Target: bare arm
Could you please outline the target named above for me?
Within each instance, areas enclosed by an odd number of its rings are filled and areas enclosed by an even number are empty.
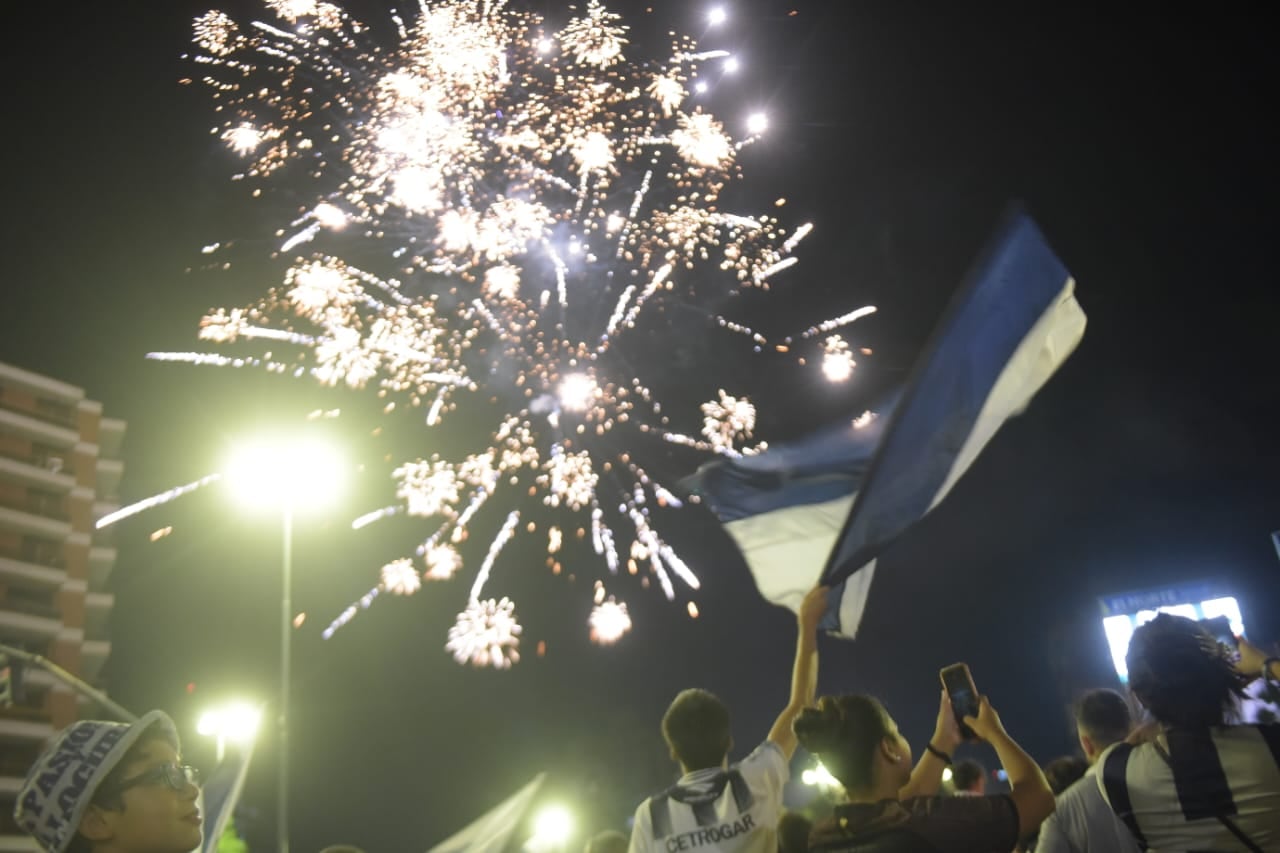
[[[941,785],[942,776],[947,764],[927,749],[922,749],[920,757],[907,784],[899,790],[899,799],[935,796]],[[950,756],[962,740],[958,724],[945,690],[942,690],[940,700],[940,706],[933,736],[928,743],[934,748]]]
[[[793,756],[798,742],[792,728],[792,723],[801,710],[815,702],[818,669],[817,638],[817,626],[826,609],[828,588],[816,587],[805,596],[797,614],[798,630],[795,661],[793,666],[791,691],[788,704],[774,723],[766,739],[776,744],[788,760]]]
[[[1006,732],[998,715],[984,695],[981,700],[979,715],[975,717],[966,717],[964,721],[977,735],[992,745],[1007,775],[1012,789],[1011,796],[1018,811],[1019,823],[1019,837],[1024,837],[1036,830],[1055,809],[1055,798],[1039,766]]]
[[[1237,641],[1240,657],[1237,667],[1237,671],[1250,678],[1264,677],[1273,680],[1280,679],[1280,659],[1274,658],[1269,658],[1263,650],[1240,636]]]

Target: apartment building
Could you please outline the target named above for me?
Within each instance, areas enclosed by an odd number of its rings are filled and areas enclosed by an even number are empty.
[[[100,674],[110,651],[107,626],[114,598],[105,588],[116,558],[110,531],[95,532],[94,521],[117,507],[123,467],[120,452],[125,429],[124,421],[103,417],[102,404],[86,398],[84,389],[0,362],[0,642],[43,655],[82,680],[100,686]],[[12,819],[14,799],[26,770],[50,736],[79,717],[78,696],[43,671],[26,669],[15,703],[0,707],[0,852],[37,850],[32,840],[20,835]]]

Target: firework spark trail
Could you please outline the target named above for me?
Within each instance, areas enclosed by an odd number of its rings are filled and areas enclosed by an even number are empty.
[[[519,521],[520,515],[519,510],[513,510],[508,516],[503,526],[491,544],[480,570],[471,589],[469,597],[471,601],[478,601],[481,593],[490,576],[493,566],[499,554],[515,533],[515,528]]]
[[[593,508],[592,515],[592,530],[593,546],[596,554],[605,558],[607,567],[610,573],[616,575],[619,567],[619,561],[612,531],[603,520],[603,512],[597,503]]]
[[[393,516],[403,514],[406,508],[399,506],[389,506],[368,512],[358,517],[351,522],[351,526],[353,530],[359,530],[377,521]]]
[[[671,272],[671,266],[667,264],[657,270],[649,284],[627,312],[621,323],[622,327],[630,328],[634,326],[637,317],[647,301],[665,285]],[[602,355],[608,348],[613,338],[611,337],[615,329],[608,329],[603,341],[597,352]]]
[[[876,312],[877,308],[873,306],[866,306],[808,328],[800,337],[807,339],[849,325],[857,320]]]
[[[806,340],[851,324],[865,317],[876,313],[878,309],[874,306],[865,306],[810,327],[798,335],[787,335],[780,346],[787,347],[797,339]],[[743,324],[721,317],[715,318],[718,325],[726,330],[749,337],[760,347],[769,345],[769,339],[755,330]]]
[[[171,501],[181,496],[220,480],[222,475],[218,473],[214,473],[188,484],[176,487],[121,508],[105,515],[96,521],[95,529],[103,529],[124,519],[154,507]]]
[[[788,231],[772,216],[724,210],[719,200],[726,185],[740,176],[737,156],[768,127],[763,114],[721,120],[700,104],[702,62],[734,62],[729,50],[700,48],[692,38],[673,35],[669,57],[655,62],[629,60],[628,27],[598,0],[581,3],[557,29],[538,16],[492,0],[420,0],[415,15],[392,14],[397,40],[381,45],[369,28],[326,0],[265,0],[272,19],[241,26],[220,11],[196,18],[194,62],[217,107],[219,137],[243,164],[235,176],[259,198],[302,195],[273,234],[283,281],[252,306],[213,311],[202,321],[201,338],[219,344],[278,343],[279,352],[231,357],[202,353],[152,353],[149,358],[308,376],[320,384],[377,391],[388,414],[400,403],[423,408],[428,427],[443,423],[460,402],[481,392],[504,412],[484,451],[462,459],[405,460],[394,472],[400,504],[363,514],[355,528],[395,515],[442,519],[418,551],[428,579],[450,578],[461,564],[456,545],[504,487],[510,512],[475,578],[467,608],[450,631],[449,649],[461,662],[505,667],[519,658],[514,603],[478,598],[520,515],[510,503],[538,493],[548,512],[591,512],[591,545],[612,575],[629,548],[628,570],[645,561],[668,599],[675,596],[673,576],[695,591],[698,577],[654,529],[649,506],[680,507],[680,500],[632,461],[632,444],[647,439],[730,456],[753,452],[754,407],[745,396],[725,393],[703,406],[700,438],[695,417],[672,419],[630,366],[655,350],[650,335],[667,305],[718,304],[746,289],[767,290],[797,262],[793,252],[813,226]],[[378,584],[325,629],[326,638],[388,588],[413,593],[404,562],[391,561]],[[769,339],[729,316],[706,313],[708,326],[748,336],[760,352]],[[854,312],[811,328],[803,341],[864,316]],[[623,625],[624,603],[600,618]],[[225,240],[204,247],[209,255],[231,250]],[[804,344],[819,359],[834,345]]]
[[[268,359],[227,357],[213,353],[187,352],[149,352],[145,357],[149,360],[186,363],[190,364],[226,367],[262,367],[266,369],[282,372],[290,370],[290,366],[280,362],[275,362]]]

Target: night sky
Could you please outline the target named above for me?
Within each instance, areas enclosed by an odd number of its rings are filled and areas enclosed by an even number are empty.
[[[1280,568],[1268,534],[1280,526],[1277,366],[1275,53],[1260,19],[1174,6],[737,0],[724,43],[741,46],[745,72],[715,95],[719,112],[764,105],[773,120],[768,137],[743,155],[742,207],[764,211],[785,195],[784,221],[818,226],[774,300],[744,309],[804,323],[872,302],[881,313],[857,326],[856,343],[876,350],[845,389],[759,362],[728,363],[697,335],[654,359],[705,364],[759,384],[760,438],[778,440],[862,410],[876,390],[902,379],[1006,202],[1022,198],[1074,275],[1090,324],[1081,347],[1024,416],[1009,424],[944,504],[883,560],[857,642],[823,642],[821,692],[868,691],[884,698],[916,748],[930,732],[939,666],[964,658],[1015,736],[1044,762],[1071,748],[1064,708],[1074,691],[1112,678],[1099,622],[1098,595],[1192,580],[1216,579],[1235,590],[1254,638],[1280,639]],[[447,629],[466,597],[470,575],[376,607],[327,642],[318,630],[376,581],[376,568],[411,545],[423,529],[406,520],[351,532],[348,520],[390,497],[385,461],[449,449],[450,432],[428,435],[409,418],[382,422],[373,396],[322,390],[306,381],[145,361],[148,350],[197,349],[196,324],[208,307],[244,304],[274,282],[249,266],[218,275],[195,272],[205,243],[266,235],[274,228],[228,179],[235,161],[216,138],[206,93],[180,84],[192,17],[209,7],[189,0],[144,4],[22,4],[9,11],[5,296],[0,313],[0,360],[76,383],[128,425],[124,498],[132,501],[215,470],[228,443],[262,426],[294,423],[308,410],[341,406],[348,415],[333,424],[366,469],[336,511],[297,524],[294,603],[311,617],[295,637],[293,847],[300,852],[347,840],[375,853],[426,849],[546,768],[589,830],[623,826],[638,801],[674,778],[656,724],[675,691],[699,684],[719,693],[733,709],[739,756],[760,740],[786,700],[794,618],[760,600],[739,557],[704,510],[661,515],[662,529],[704,579],[696,621],[653,589],[619,583],[637,626],[615,649],[586,642],[594,558],[552,578],[533,540],[515,541],[495,571],[495,587],[516,597],[526,629],[523,662],[508,674],[459,668],[442,650]],[[207,765],[212,750],[193,735],[196,711],[228,695],[273,698],[277,675],[280,527],[273,517],[249,518],[212,489],[136,518],[119,527],[109,689],[131,709],[168,708],[188,735],[190,757]],[[273,839],[274,738],[266,733],[245,796],[244,834],[259,852]],[[612,3],[647,29],[700,30],[698,3]],[[659,450],[645,465],[669,482],[691,471],[697,459]],[[257,7],[241,0],[222,8],[244,21]],[[377,1],[353,7],[386,28]],[[536,1],[533,8],[562,18],[563,5]],[[474,568],[484,546],[479,535],[465,554]],[[147,534],[172,524],[173,534],[153,544]]]

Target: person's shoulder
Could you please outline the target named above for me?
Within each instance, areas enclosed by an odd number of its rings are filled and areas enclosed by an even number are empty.
[[[812,828],[809,839],[809,849],[833,847],[844,841],[847,836],[837,818],[833,816],[822,819],[816,822]]]
[[[654,798],[649,796],[637,806],[629,836],[629,847],[632,851],[646,849],[655,842],[650,810],[650,806]]]
[[[951,819],[984,818],[994,813],[1010,812],[1014,807],[1011,798],[1003,794],[976,796],[940,796],[911,798],[901,801],[901,806],[915,819],[932,819],[947,818]]]
[[[1099,776],[1099,764],[1095,764],[1087,770],[1085,774],[1055,796],[1058,811],[1064,808],[1082,808],[1095,801],[1100,797]]]
[[[1086,824],[1099,813],[1111,814],[1111,808],[1104,793],[1099,772],[1100,764],[1095,764],[1086,774],[1055,797],[1055,811],[1048,819],[1059,825],[1081,826]]]
[[[1121,741],[1108,746],[1100,752],[1085,778],[1105,779],[1111,776],[1123,776],[1132,772],[1133,767],[1153,759],[1163,765],[1154,745],[1148,741],[1137,743]]]
[[[770,740],[765,740],[757,746],[745,757],[730,767],[746,768],[754,765],[765,764],[790,764],[782,749],[778,744]]]
[[[835,853],[842,850],[864,849],[869,842],[889,832],[903,831],[909,824],[912,817],[899,801],[883,801],[875,804],[846,804],[837,806],[832,816],[817,822],[811,830],[809,848],[811,852]]]
[[[1275,743],[1280,737],[1280,722],[1255,722],[1225,726],[1213,729],[1210,736],[1216,741],[1227,741],[1240,740],[1251,741],[1261,738],[1269,743]]]
[[[662,796],[662,794],[656,794],[645,798],[637,805],[635,812],[635,825],[648,824],[651,805],[656,797]]]
[[[1214,747],[1223,763],[1238,767],[1261,766],[1273,762],[1280,767],[1280,723],[1262,722],[1228,726],[1215,730],[1212,734]]]
[[[902,801],[902,807],[911,815],[901,828],[914,833],[939,850],[947,851],[968,850],[1011,850],[1016,846],[1018,838],[1018,817],[1016,805],[1008,795],[1001,794],[992,796],[912,798]]]

